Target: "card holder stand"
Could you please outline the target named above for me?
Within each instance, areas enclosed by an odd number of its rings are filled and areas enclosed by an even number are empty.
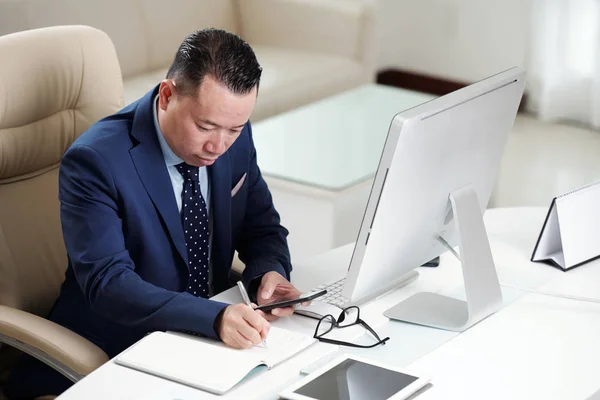
[[[554,198],[553,199],[531,257],[531,262],[543,262],[566,271],[574,268],[600,257],[600,181]]]

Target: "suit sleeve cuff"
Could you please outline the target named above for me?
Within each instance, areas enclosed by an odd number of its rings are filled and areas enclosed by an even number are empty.
[[[194,302],[189,304],[196,310],[202,310],[202,314],[196,313],[189,318],[179,320],[180,323],[175,326],[170,327],[164,330],[169,330],[181,332],[192,335],[203,337],[208,337],[213,339],[220,340],[220,336],[218,332],[222,316],[225,309],[229,304],[207,299],[200,299],[196,298]],[[201,304],[198,304],[198,300],[200,300]]]
[[[250,283],[248,288],[248,292],[249,296],[252,301],[252,302],[257,303],[257,292],[260,286],[261,281],[264,274],[261,274],[253,279]]]
[[[261,280],[263,275],[269,272],[277,272],[289,281],[289,275],[280,263],[276,263],[257,263],[246,267],[242,275],[242,280],[248,289],[248,293],[252,301],[256,302],[258,288],[260,287]]]
[[[206,302],[210,304],[206,309],[211,315],[208,317],[210,322],[212,319],[212,329],[210,329],[211,325],[207,325],[205,329],[195,330],[195,331],[204,335],[211,338],[219,340],[220,338],[218,331],[218,325],[220,325],[220,320],[225,309],[230,304],[215,301],[213,300],[209,300]]]
[[[223,315],[227,305],[225,305],[219,312],[215,318],[213,324],[213,329],[215,336],[216,339],[221,340],[219,333],[220,328]]]

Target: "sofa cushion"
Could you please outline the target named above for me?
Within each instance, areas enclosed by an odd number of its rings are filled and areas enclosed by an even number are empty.
[[[344,57],[261,45],[252,45],[263,68],[263,73],[256,107],[252,116],[253,121],[255,121],[292,109],[357,86],[365,79],[362,67],[360,63]]]
[[[151,72],[145,73],[129,78],[124,79],[124,94],[125,104],[127,105],[135,101],[144,95],[156,85],[161,82],[165,78],[168,68],[162,68]]]
[[[59,25],[88,25],[106,32],[111,39],[116,49],[123,76],[127,77],[148,70],[148,61],[147,46],[140,14],[134,2],[130,0],[104,0],[100,1],[84,0],[54,0],[50,1],[28,0],[21,0],[14,2],[9,1],[0,8],[0,34],[29,29]]]
[[[164,78],[180,43],[193,30],[208,27],[219,27],[239,34],[252,44],[265,71],[258,103],[253,116],[254,121],[282,112],[373,80],[375,48],[371,40],[373,36],[369,21],[373,18],[371,7],[361,0],[310,0],[172,0],[167,10],[160,0],[11,0],[0,0],[0,34],[52,25],[81,24],[93,26],[106,32],[115,45],[124,80],[126,105],[138,99]]]
[[[211,27],[223,29],[231,32],[238,33],[235,8],[233,0],[169,0],[168,5],[169,12],[166,12],[164,0],[139,0],[140,13],[142,17],[148,46],[149,65],[146,71],[153,71],[168,67],[172,62],[178,47],[188,34],[195,30]]]
[[[250,1],[238,1],[240,20],[240,27],[244,37],[250,42],[267,46],[291,48],[301,50],[330,54],[359,59],[363,49],[370,42],[363,42],[366,25],[371,14],[367,9],[373,6],[372,1],[326,0],[254,0]]]
[[[346,58],[321,54],[260,45],[252,46],[263,69],[257,105],[252,115],[252,121],[256,121],[276,114],[317,100],[356,86],[358,81],[363,79],[363,72],[360,64]],[[125,101],[127,105],[136,100],[165,78],[168,68],[163,68],[125,80]]]

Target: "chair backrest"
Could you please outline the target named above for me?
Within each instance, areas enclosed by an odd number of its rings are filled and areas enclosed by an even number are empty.
[[[102,31],[86,26],[59,26],[19,32],[0,37],[0,143],[0,304],[45,316],[57,297],[67,264],[67,260],[60,223],[58,195],[58,169],[61,158],[72,142],[94,122],[119,110],[123,104],[123,87],[121,73],[114,46],[108,36]]]

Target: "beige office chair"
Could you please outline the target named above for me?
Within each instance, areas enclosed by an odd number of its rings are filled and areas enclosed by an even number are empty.
[[[16,348],[38,358],[73,381],[77,381],[107,361],[108,357],[101,349],[82,337],[45,319],[59,292],[67,264],[59,216],[58,187],[58,169],[60,160],[65,151],[78,136],[99,119],[115,112],[123,106],[123,89],[121,73],[114,46],[106,34],[94,28],[82,26],[60,26],[20,32],[0,37],[0,389],[15,359]]]

